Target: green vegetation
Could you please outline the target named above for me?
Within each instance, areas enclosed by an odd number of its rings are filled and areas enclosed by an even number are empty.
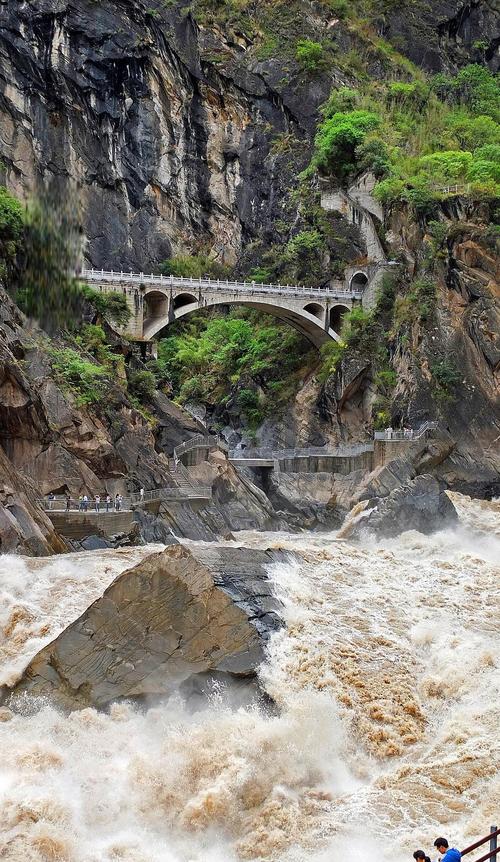
[[[320,126],[316,137],[313,164],[323,172],[333,175],[341,180],[354,173],[357,167],[357,148],[365,142],[369,132],[380,126],[381,120],[376,114],[365,110],[357,110],[344,113],[336,113],[325,119]]]
[[[451,401],[457,397],[457,388],[461,380],[461,375],[453,360],[448,358],[436,361],[431,364],[431,373],[433,378],[434,390],[434,395],[440,403]]]
[[[303,369],[313,361],[312,348],[292,328],[277,323],[274,319],[250,310],[235,310],[228,317],[192,315],[189,321],[176,324],[173,334],[160,341],[158,360],[148,366],[158,380],[170,379],[173,395],[182,403],[197,401],[212,409],[224,410],[243,415],[251,428],[257,427],[267,415],[275,415],[287,405],[298,387]]]
[[[19,201],[8,192],[6,188],[0,187],[0,278],[4,277],[14,262],[22,236],[23,230],[23,208]]]
[[[70,348],[63,349],[50,349],[49,352],[55,377],[62,387],[73,394],[78,406],[86,406],[100,402],[103,398],[109,385],[109,380],[106,375],[106,369],[85,359],[79,352]]]
[[[131,312],[124,295],[116,291],[111,291],[107,293],[102,293],[93,289],[86,285],[81,285],[80,289],[83,296],[94,308],[98,316],[107,320],[115,324],[119,327],[125,327],[128,323],[131,316]]]
[[[230,272],[230,268],[213,259],[207,254],[200,253],[193,255],[179,255],[166,260],[161,263],[159,267],[160,271],[163,275],[188,278],[195,278],[206,277],[224,279],[228,279]]]
[[[359,89],[343,88],[333,92],[323,109],[323,119],[318,128],[311,167],[342,182],[350,180],[360,170],[371,169],[380,180],[374,195],[385,204],[404,201],[410,204],[419,216],[432,217],[436,204],[451,186],[458,186],[461,193],[491,200],[500,195],[500,91],[499,78],[480,66],[469,65],[454,77],[439,75],[428,83],[421,80],[388,82],[372,81],[363,82]]]
[[[296,58],[301,68],[309,73],[316,73],[324,67],[324,49],[322,44],[309,39],[302,39],[297,42]]]
[[[129,389],[131,396],[141,402],[151,400],[154,396],[157,388],[155,374],[149,370],[136,370],[128,372],[128,381]]]

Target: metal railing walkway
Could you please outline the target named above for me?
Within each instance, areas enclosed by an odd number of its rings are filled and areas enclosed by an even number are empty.
[[[338,288],[327,288],[321,289],[298,285],[266,284],[255,282],[244,282],[217,279],[168,276],[120,271],[90,270],[84,269],[76,276],[85,282],[99,284],[106,283],[119,285],[158,286],[165,289],[178,288],[188,289],[192,292],[206,290],[217,291],[234,294],[239,293],[246,293],[299,297],[304,298],[360,299],[364,290],[345,290]]]
[[[316,447],[285,449],[277,450],[269,448],[249,449],[234,449],[229,451],[229,460],[241,462],[247,460],[281,460],[297,458],[318,457],[351,457],[369,452],[373,452],[374,447],[372,442],[364,444],[357,444],[342,446],[331,449],[323,447]]]
[[[133,511],[136,507],[149,502],[178,502],[196,500],[210,500],[212,496],[212,487],[197,485],[183,481],[176,485],[155,489],[145,490],[143,495],[139,492],[123,497],[119,508],[115,508],[114,502],[108,505],[102,499],[97,509],[94,500],[90,498],[86,506],[78,500],[71,499],[68,506],[66,497],[57,496],[52,500],[45,498],[37,500],[38,505],[48,513],[73,515],[82,514],[95,517]]]
[[[204,434],[200,433],[188,439],[174,449],[174,460],[177,465],[182,455],[189,451],[192,451],[199,448],[218,448],[224,451],[228,450],[227,444],[219,437],[215,435]]]
[[[490,845],[489,852],[485,854],[473,862],[486,862],[490,859],[494,860],[499,852],[500,854],[500,848],[498,845],[498,837],[500,834],[500,830],[495,826],[490,826],[490,833],[463,850],[461,853],[462,857],[474,851],[489,841]]]
[[[374,440],[397,441],[401,441],[406,442],[417,441],[427,436],[428,432],[438,427],[438,423],[436,422],[427,421],[417,429],[395,430],[376,431],[374,434]]]

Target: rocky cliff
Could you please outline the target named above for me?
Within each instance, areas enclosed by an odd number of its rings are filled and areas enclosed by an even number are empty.
[[[219,259],[234,264],[244,247],[258,239],[273,243],[278,220],[293,221],[298,211],[288,198],[299,171],[307,164],[318,107],[327,97],[332,86],[347,85],[356,78],[356,55],[362,58],[374,79],[391,73],[387,55],[377,50],[377,40],[383,34],[399,49],[430,70],[451,70],[471,59],[497,64],[498,20],[494,3],[484,0],[465,5],[459,0],[443,0],[431,6],[418,0],[382,4],[367,30],[362,4],[358,4],[363,26],[345,20],[334,10],[346,5],[304,1],[230,4],[197,0],[189,6],[181,0],[105,3],[40,0],[29,5],[9,0],[0,9],[0,108],[2,169],[7,183],[21,198],[49,185],[81,208],[89,262],[99,268],[147,270],[174,251],[204,245]],[[295,58],[295,43],[302,38],[329,40],[329,59],[311,75]]]
[[[340,278],[346,264],[366,265],[367,245],[362,232],[340,213],[321,211],[317,175],[305,186],[302,171],[309,164],[320,111],[328,96],[373,80],[370,99],[397,74],[398,86],[420,77],[408,58],[429,71],[454,72],[471,60],[497,70],[498,16],[489,0],[467,4],[444,0],[430,7],[419,0],[382,4],[375,14],[371,4],[336,2],[267,0],[263,3],[161,2],[57,3],[47,0],[28,5],[9,0],[0,8],[1,179],[23,200],[45,189],[70,201],[81,217],[87,262],[97,267],[148,269],[175,252],[203,253],[246,274],[261,264],[293,257],[293,278],[318,285]],[[304,370],[301,390],[282,416],[272,415],[253,433],[260,443],[277,446],[318,445],[371,438],[374,422],[415,425],[432,418],[452,441],[448,454],[430,467],[447,486],[481,494],[494,494],[498,479],[499,278],[495,235],[489,228],[495,206],[456,195],[440,202],[430,217],[407,205],[388,205],[373,230],[383,254],[397,262],[395,291],[380,314],[377,332],[361,335],[319,380],[316,365]],[[9,469],[22,472],[21,494],[120,492],[164,484],[173,447],[198,430],[198,424],[158,390],[139,403],[116,374],[99,405],[85,403],[61,381],[61,353],[69,344],[61,337],[52,341],[25,320],[2,292],[0,316],[0,443],[7,458],[5,499],[11,492]],[[236,529],[328,522],[330,502],[337,494],[330,478],[317,479],[315,489],[305,489],[303,478],[273,477],[265,492],[248,476],[238,476],[228,464],[211,464],[214,500],[199,513],[183,505],[163,506],[161,513],[137,517],[143,537],[162,540],[173,533],[208,540]],[[9,524],[8,548],[30,549],[23,536],[51,530],[40,511],[34,528]],[[130,367],[143,367],[129,344],[111,345]],[[412,285],[431,276],[434,294],[427,300]],[[296,237],[313,244],[314,270]],[[39,547],[56,549],[59,540],[49,538]]]

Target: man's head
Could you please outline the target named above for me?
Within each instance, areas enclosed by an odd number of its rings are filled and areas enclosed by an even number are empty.
[[[426,855],[424,851],[422,850],[416,850],[413,854],[413,858],[419,862],[421,862],[426,859]]]
[[[445,838],[441,837],[438,837],[434,842],[434,847],[436,847],[439,853],[443,854],[447,851],[449,846],[448,842]]]

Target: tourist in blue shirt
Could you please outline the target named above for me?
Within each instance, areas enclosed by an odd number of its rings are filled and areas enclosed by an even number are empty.
[[[440,837],[435,840],[434,845],[442,857],[441,862],[460,862],[461,858],[461,852],[454,848],[450,848],[447,839]]]

